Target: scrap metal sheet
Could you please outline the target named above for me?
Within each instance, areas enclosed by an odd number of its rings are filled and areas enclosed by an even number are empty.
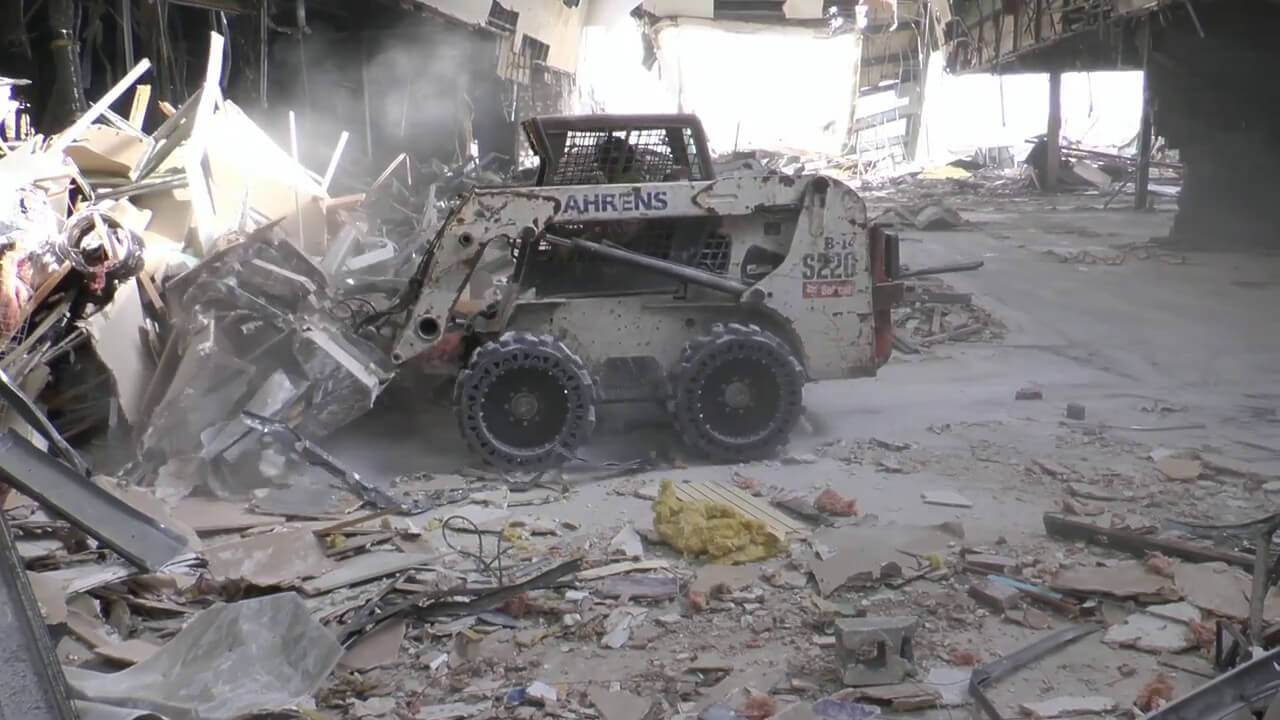
[[[152,712],[168,720],[231,720],[249,713],[286,709],[312,694],[337,663],[343,651],[331,632],[312,619],[304,602],[291,592],[214,606],[198,614],[170,642],[144,661],[118,673],[100,673],[78,668],[65,669],[74,697],[120,708]]]
[[[146,571],[155,571],[187,553],[188,541],[182,534],[169,528],[95,484],[69,466],[37,448],[11,428],[0,436],[0,479],[109,547],[131,563]]]

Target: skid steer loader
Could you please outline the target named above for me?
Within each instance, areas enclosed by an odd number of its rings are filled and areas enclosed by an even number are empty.
[[[717,460],[764,458],[784,444],[801,414],[805,382],[873,376],[891,355],[891,306],[902,297],[896,236],[868,224],[865,205],[851,187],[832,177],[762,174],[715,175],[701,123],[692,115],[618,116],[546,116],[525,121],[522,127],[539,162],[536,186],[473,189],[455,208],[436,234],[393,312],[404,318],[391,344],[391,362],[456,377],[453,402],[461,431],[471,449],[492,465],[509,470],[541,470],[573,457],[591,435],[600,404],[640,401],[662,402],[688,445]]]

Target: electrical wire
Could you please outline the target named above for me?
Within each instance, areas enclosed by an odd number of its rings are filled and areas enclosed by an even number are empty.
[[[512,545],[508,545],[504,551],[503,536],[501,532],[497,534],[495,551],[491,558],[486,558],[484,543],[484,536],[475,522],[469,518],[461,515],[452,515],[445,519],[441,528],[442,540],[447,547],[462,556],[470,558],[476,561],[480,571],[494,578],[499,587],[506,586],[503,562],[504,557],[516,548]],[[468,524],[477,541],[477,552],[472,552],[461,549],[452,542],[449,535],[450,525],[456,521]],[[460,531],[454,527],[455,532]]]

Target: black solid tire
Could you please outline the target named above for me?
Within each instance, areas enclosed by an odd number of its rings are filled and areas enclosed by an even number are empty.
[[[672,408],[676,427],[689,445],[716,460],[729,461],[755,460],[772,456],[786,443],[803,410],[804,370],[792,350],[776,336],[753,325],[715,324],[709,335],[686,344],[680,366],[674,375]],[[762,413],[757,418],[746,418],[746,411],[730,408],[728,401],[720,402],[708,395],[730,370],[732,362],[739,371],[755,374],[754,400],[765,400]],[[733,432],[734,421],[755,425],[747,431]]]
[[[560,465],[588,440],[595,426],[596,388],[585,364],[561,342],[547,335],[540,336],[527,332],[508,332],[476,349],[456,382],[453,400],[460,431],[471,450],[492,466],[509,471],[538,471]],[[504,387],[509,388],[514,372],[537,384],[543,405],[553,406],[554,415],[545,425],[533,428],[535,439],[527,442],[512,442],[512,435],[528,430],[529,422],[493,413]]]

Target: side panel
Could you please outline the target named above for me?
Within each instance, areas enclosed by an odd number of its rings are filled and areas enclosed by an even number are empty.
[[[713,215],[745,215],[764,207],[800,204],[807,180],[784,176],[730,176],[709,181],[577,186],[571,185],[514,189],[504,188],[477,189],[473,196],[477,201],[490,203],[518,194],[523,197],[547,200],[555,204],[556,222],[606,221],[651,218],[695,217]]]
[[[853,190],[841,182],[828,179],[825,193],[815,181],[806,196],[790,249],[783,264],[757,285],[768,294],[765,303],[791,322],[794,332],[803,339],[809,376],[816,380],[869,376],[876,373],[872,303],[873,277],[871,271],[865,205]]]

